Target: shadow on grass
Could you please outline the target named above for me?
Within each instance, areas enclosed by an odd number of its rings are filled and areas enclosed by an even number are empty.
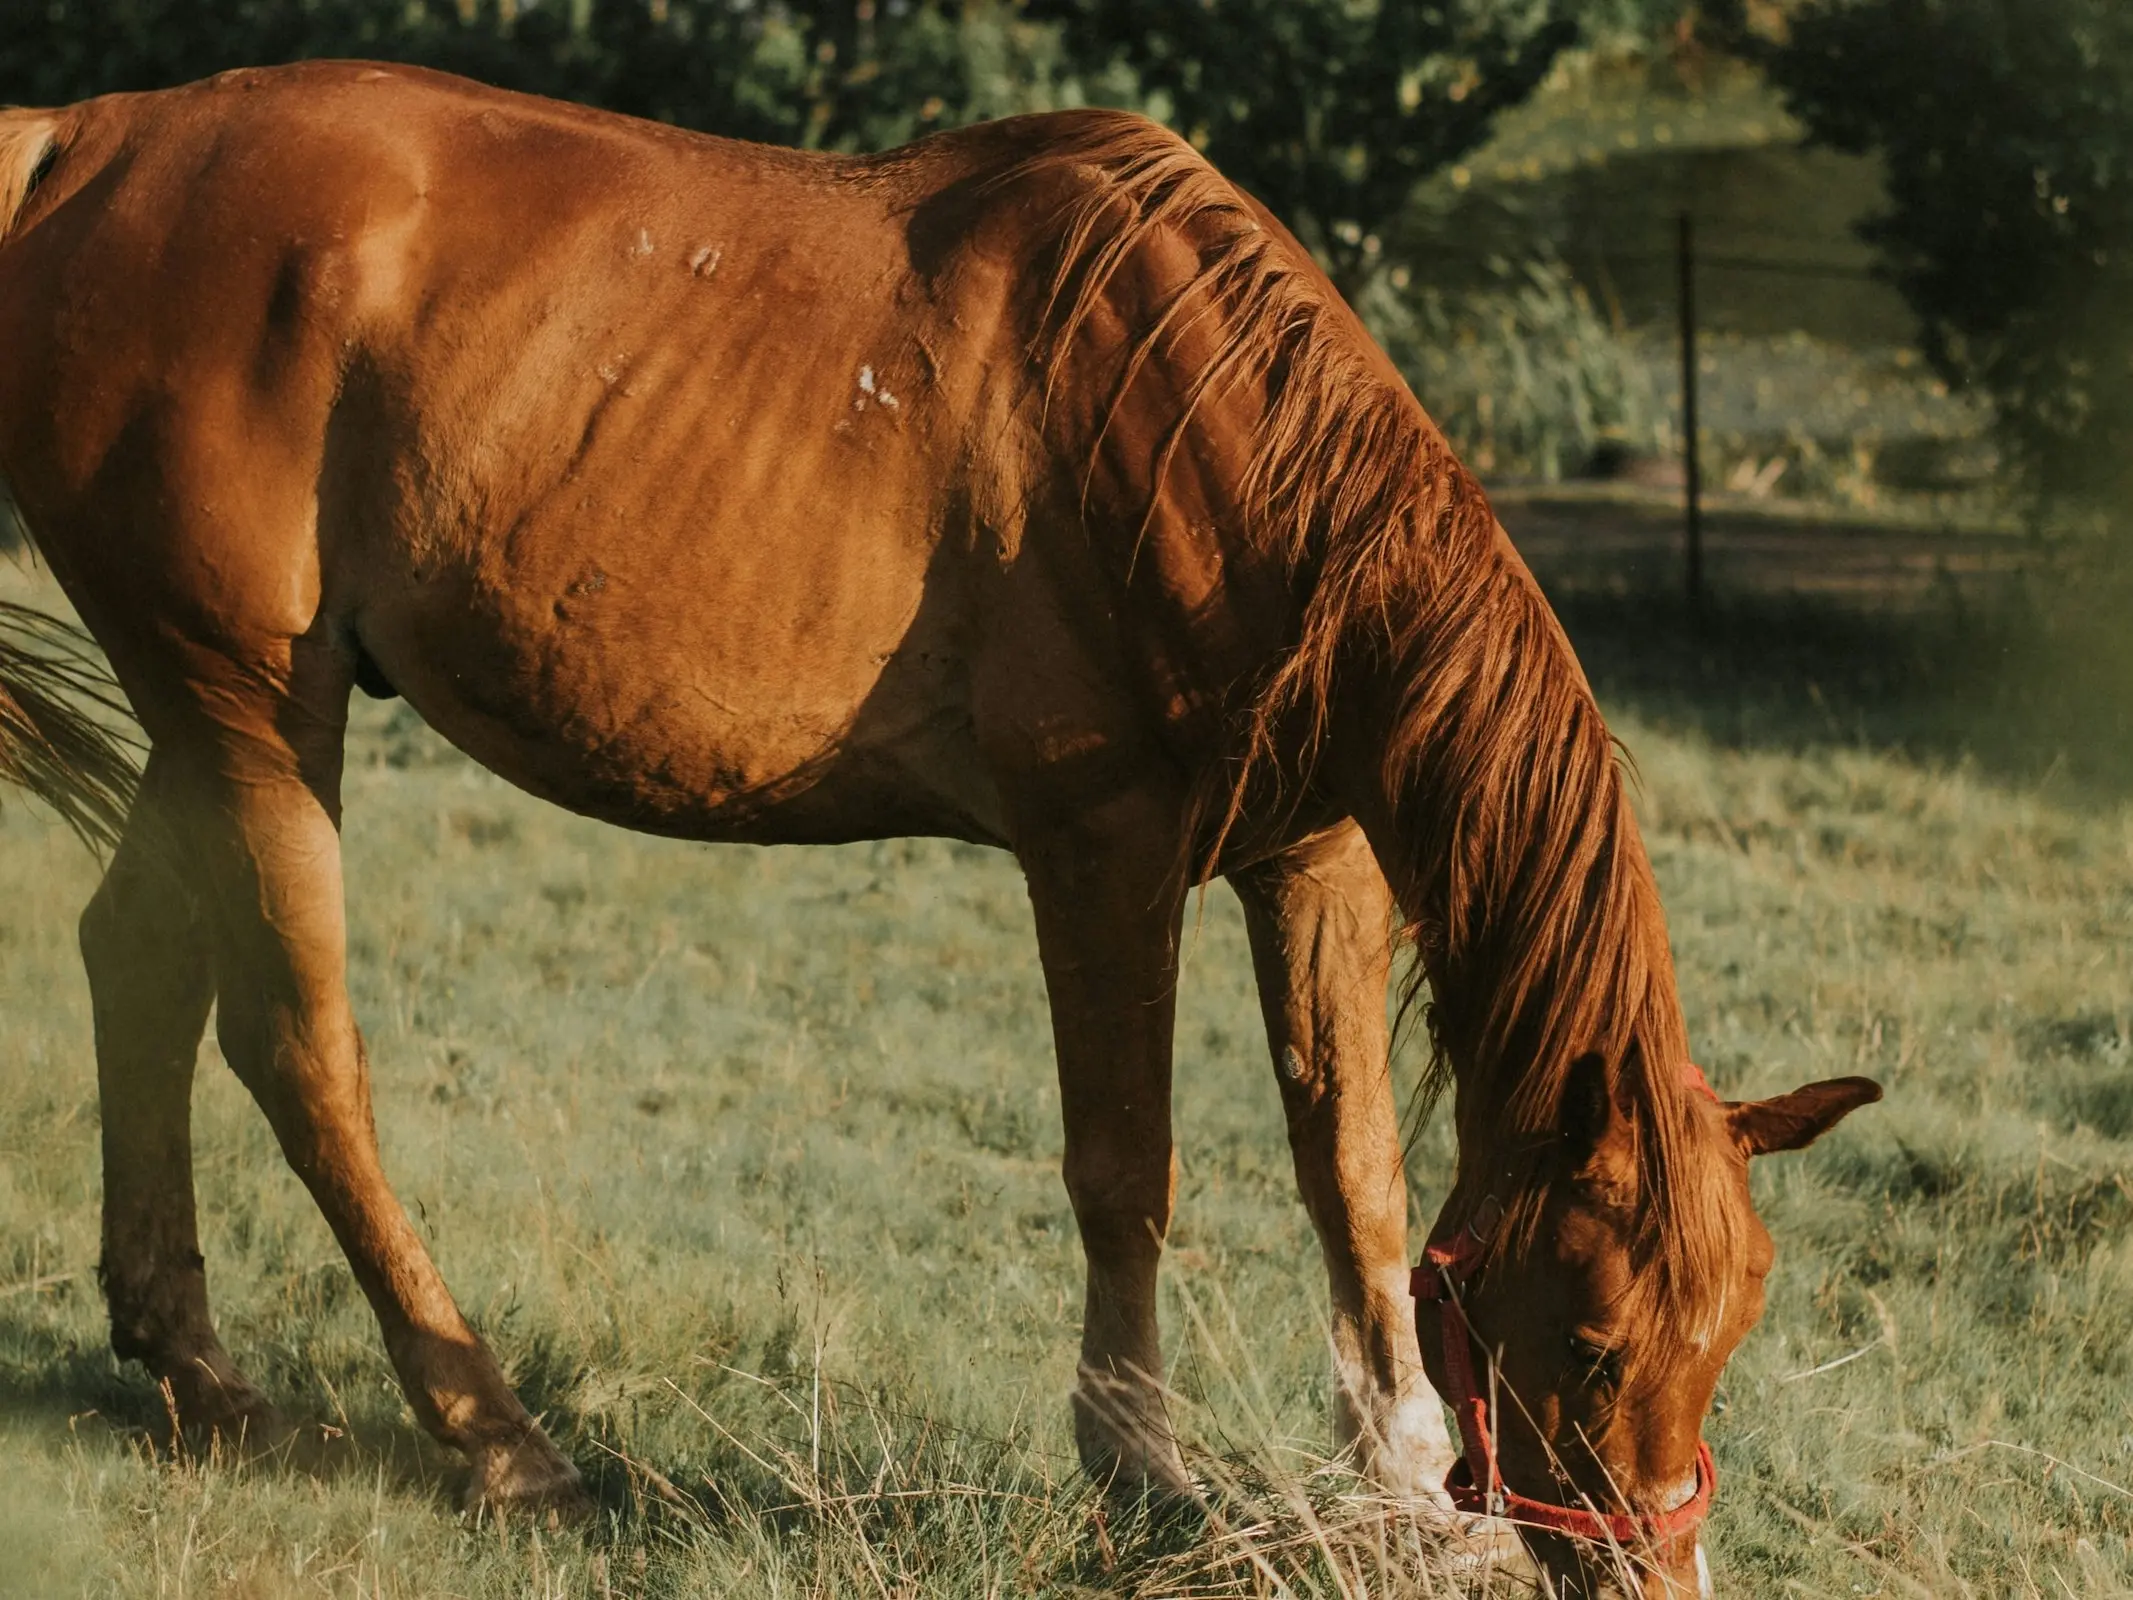
[[[1799,752],[1832,746],[1888,751],[1935,764],[1968,763],[1994,779],[2021,786],[2043,785],[2090,801],[2111,802],[2133,794],[2133,574],[2046,571],[2010,577],[1984,598],[1948,586],[1907,606],[1798,594],[1717,594],[1693,611],[1674,589],[1553,583],[1549,596],[1605,706],[1668,731],[1698,734],[1721,748]]]
[[[103,1438],[116,1448],[138,1450],[159,1461],[234,1463],[241,1456],[246,1473],[268,1472],[329,1482],[359,1477],[366,1484],[381,1482],[400,1493],[456,1506],[467,1472],[393,1416],[364,1413],[326,1415],[302,1395],[274,1382],[273,1373],[255,1373],[292,1431],[285,1437],[238,1448],[174,1433],[171,1414],[159,1387],[142,1366],[119,1362],[105,1346],[87,1346],[16,1312],[0,1312],[0,1423],[48,1437]]]
[[[739,1558],[776,1547],[800,1568],[822,1561],[839,1576],[828,1593],[852,1588],[870,1568],[870,1553],[894,1553],[899,1568],[954,1561],[977,1538],[1024,1550],[1048,1583],[1067,1592],[1174,1593],[1173,1577],[1236,1561],[1210,1542],[1210,1519],[1199,1509],[1111,1498],[1076,1470],[1054,1475],[1022,1445],[898,1410],[849,1384],[829,1385],[820,1435],[720,1415],[726,1408],[673,1387],[672,1398],[704,1421],[694,1443],[646,1449],[609,1418],[583,1414],[574,1403],[590,1367],[565,1339],[542,1337],[519,1352],[517,1390],[583,1472],[593,1513],[568,1531],[571,1543],[621,1562],[642,1550],[723,1550]],[[447,1523],[457,1517],[468,1470],[388,1409],[320,1410],[316,1386],[287,1371],[258,1373],[296,1430],[294,1440],[240,1452],[191,1438],[175,1444],[163,1397],[144,1371],[14,1308],[0,1307],[0,1427],[131,1458],[176,1485],[278,1478],[358,1487],[429,1507]],[[1264,1522],[1264,1509],[1251,1506],[1240,1520]]]
[[[0,1307],[0,1420],[36,1431],[64,1432],[86,1419],[96,1419],[107,1427],[124,1433],[145,1435],[160,1426],[167,1432],[166,1414],[157,1390],[137,1368],[128,1373],[103,1346],[89,1347],[57,1335],[20,1307]]]

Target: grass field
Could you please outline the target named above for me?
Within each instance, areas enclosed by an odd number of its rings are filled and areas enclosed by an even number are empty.
[[[242,1466],[161,1456],[161,1403],[141,1374],[111,1361],[97,1286],[96,1116],[86,994],[71,940],[95,867],[61,830],[14,804],[0,824],[0,1593],[267,1596],[1451,1594],[1473,1587],[1321,1460],[1328,1426],[1320,1269],[1293,1187],[1234,901],[1214,890],[1192,945],[1178,1032],[1181,1211],[1166,1274],[1166,1327],[1184,1428],[1232,1492],[1211,1529],[1106,1514],[1076,1477],[1065,1422],[1081,1278],[1064,1192],[1042,989],[1019,878],[1002,855],[927,841],[805,851],[686,847],[607,831],[523,798],[445,749],[402,709],[360,704],[347,789],[353,990],[370,1039],[387,1165],[466,1306],[601,1497],[592,1525],[555,1534],[462,1520],[457,1467],[417,1435],[338,1251],[210,1045],[198,1088],[200,1185],[211,1286],[237,1358],[293,1413],[336,1434],[312,1462]],[[1890,1096],[1809,1154],[1761,1163],[1757,1194],[1781,1249],[1767,1319],[1730,1367],[1709,1430],[1723,1480],[1708,1542],[1721,1589],[1736,1594],[2108,1595],[2133,1588],[2133,808],[2110,796],[2024,787],[1945,753],[1905,758],[1765,724],[1626,684],[1609,706],[1636,759],[1698,1053],[1722,1091],[1754,1094],[1855,1070],[1880,1077]],[[1419,1134],[1411,1167],[1417,1218],[1433,1213],[1450,1164],[1442,1123]]]

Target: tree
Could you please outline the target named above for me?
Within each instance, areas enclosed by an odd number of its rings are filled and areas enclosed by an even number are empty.
[[[1816,139],[1843,150],[1879,154],[1886,166],[1889,206],[1864,229],[1920,321],[1927,353],[1951,381],[1978,384],[1992,397],[2013,462],[2038,496],[2124,504],[2133,486],[2133,7],[2124,0],[1806,0],[1777,42],[1740,35]]]
[[[190,0],[53,0],[0,7],[0,102],[61,103],[101,92],[167,86],[231,67],[327,56],[357,56],[436,66],[510,88],[567,98],[708,131],[811,147],[875,149],[941,126],[1022,108],[1045,97],[1053,69],[1052,31],[1024,20],[1011,0],[402,0],[248,0],[212,8]]]
[[[1481,144],[1496,113],[1528,97],[1578,31],[1569,0],[1032,0],[1031,15],[1061,21],[1069,59],[1091,77],[1121,64],[1130,68],[1154,109],[1281,216],[1322,259],[1343,292],[1355,298],[1378,270],[1381,234],[1423,178]]]

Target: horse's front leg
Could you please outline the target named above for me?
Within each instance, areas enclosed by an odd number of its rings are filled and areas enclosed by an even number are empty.
[[[1441,1407],[1421,1368],[1408,1277],[1405,1183],[1388,1061],[1386,1003],[1393,905],[1391,895],[1359,827],[1345,822],[1264,863],[1229,875],[1244,905],[1259,989],[1302,1197],[1319,1238],[1329,1278],[1332,1346],[1336,1365],[1336,1437],[1383,1486],[1402,1495],[1437,1498],[1453,1455]]]
[[[1176,814],[1159,803],[1133,798],[1024,834],[1017,847],[1028,880],[1053,1020],[1065,1131],[1064,1178],[1085,1247],[1087,1286],[1074,1419],[1079,1455],[1090,1474],[1124,1492],[1190,1493],[1190,1487],[1165,1408],[1155,1295],[1158,1265],[1174,1202],[1175,1174],[1171,1126],[1171,1064],[1178,940],[1184,891],[1177,877]]]

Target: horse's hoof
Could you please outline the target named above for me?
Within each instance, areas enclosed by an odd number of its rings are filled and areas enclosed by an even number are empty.
[[[1459,1514],[1429,1516],[1430,1525],[1451,1568],[1461,1572],[1483,1572],[1530,1582],[1537,1580],[1539,1572],[1515,1525],[1503,1519]]]
[[[529,1516],[552,1527],[579,1520],[591,1513],[593,1503],[576,1468],[536,1425],[515,1442],[484,1447],[473,1455],[473,1473],[465,1495],[465,1508],[471,1512],[515,1519]]]
[[[1160,1394],[1141,1392],[1106,1375],[1095,1374],[1085,1367],[1072,1406],[1077,1451],[1085,1472],[1115,1504],[1152,1503],[1199,1505],[1202,1500],[1166,1420]]]
[[[230,1455],[240,1459],[252,1459],[285,1449],[296,1437],[298,1431],[260,1391],[234,1371],[218,1372],[204,1365],[183,1370],[161,1381],[163,1401],[173,1429],[173,1447],[180,1441],[197,1453]]]
[[[1117,1508],[1140,1507],[1162,1512],[1204,1508],[1207,1489],[1188,1472],[1174,1444],[1166,1442],[1168,1448],[1152,1445],[1134,1449],[1083,1449],[1082,1458],[1085,1473],[1102,1488],[1106,1498]]]
[[[1113,1470],[1107,1475],[1100,1471],[1091,1473],[1103,1486],[1105,1497],[1116,1507],[1142,1509],[1166,1521],[1180,1514],[1203,1514],[1211,1493],[1211,1487],[1194,1479],[1177,1464],[1167,1470]]]
[[[1456,1514],[1443,1484],[1457,1457],[1434,1395],[1410,1397],[1378,1414],[1367,1427],[1348,1430],[1358,1474],[1388,1496],[1414,1505],[1424,1517],[1433,1510],[1447,1520]]]
[[[1452,1463],[1451,1455],[1400,1453],[1380,1450],[1352,1462],[1357,1476],[1383,1496],[1408,1505],[1420,1519],[1450,1522],[1459,1516],[1443,1484]]]

